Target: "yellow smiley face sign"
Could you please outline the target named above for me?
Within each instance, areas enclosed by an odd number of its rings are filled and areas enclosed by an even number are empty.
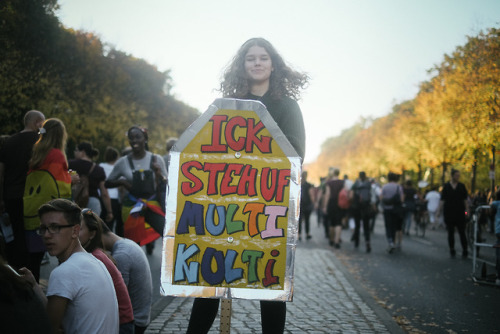
[[[234,298],[275,300],[292,300],[293,264],[299,212],[301,163],[300,158],[269,114],[264,105],[257,101],[228,99],[217,99],[209,109],[196,121],[181,136],[171,152],[162,266],[162,294],[177,296]]]

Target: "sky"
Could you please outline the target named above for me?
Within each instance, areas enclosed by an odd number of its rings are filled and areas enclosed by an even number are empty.
[[[291,67],[310,76],[310,83],[303,92],[299,101],[306,129],[306,163],[314,161],[321,151],[321,146],[328,138],[336,136],[363,118],[384,116],[390,113],[394,105],[416,97],[420,83],[430,79],[428,70],[441,63],[445,54],[451,54],[457,46],[464,45],[468,36],[473,36],[492,27],[500,28],[500,0],[249,0],[59,0],[60,8],[56,13],[65,27],[95,33],[103,41],[124,52],[145,60],[162,71],[169,70],[173,81],[172,94],[178,99],[202,112],[220,95],[218,91],[221,75],[242,44],[252,37],[262,37],[270,41]]]

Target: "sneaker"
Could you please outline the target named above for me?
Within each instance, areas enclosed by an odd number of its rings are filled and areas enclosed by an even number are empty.
[[[338,244],[335,244],[335,247],[334,245],[335,249],[340,249],[340,243],[336,243]]]
[[[306,238],[308,240],[309,240],[313,237],[311,235],[307,235]]]
[[[450,250],[450,254],[451,258],[455,258],[456,254],[456,251],[454,250]]]
[[[462,258],[465,259],[469,258],[468,257],[468,252],[466,251],[465,250],[462,254]]]

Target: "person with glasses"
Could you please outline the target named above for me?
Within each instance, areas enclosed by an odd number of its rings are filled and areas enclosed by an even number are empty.
[[[85,251],[79,240],[79,234],[81,229],[82,215],[80,207],[70,200],[62,199],[54,199],[41,206],[38,211],[40,226],[37,231],[42,238],[47,250],[51,256],[56,256],[60,264],[52,272],[49,279],[46,297],[44,301],[52,328],[54,332],[62,331],[66,333],[118,333],[119,327],[118,305],[113,282],[104,264],[93,256]],[[27,268],[19,269],[27,280],[36,285],[34,277]]]

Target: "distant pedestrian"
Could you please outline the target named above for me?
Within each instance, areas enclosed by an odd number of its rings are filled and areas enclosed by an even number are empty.
[[[417,192],[413,185],[411,180],[406,180],[403,190],[404,194],[404,208],[405,213],[404,220],[403,224],[404,234],[410,235],[410,231],[413,219],[414,214],[416,209],[416,198]]]
[[[384,218],[387,242],[389,246],[387,250],[390,254],[394,252],[395,249],[401,246],[403,217],[402,212],[402,204],[404,200],[404,196],[402,187],[398,183],[400,176],[397,174],[389,172],[388,177],[389,182],[382,187],[381,200],[384,212]]]
[[[427,209],[429,217],[430,226],[433,231],[437,227],[439,223],[437,215],[438,213],[441,196],[440,194],[437,190],[437,186],[433,186],[429,192],[425,195],[425,200],[427,203]]]
[[[337,249],[340,249],[340,239],[342,228],[342,220],[346,213],[346,208],[341,208],[339,205],[339,194],[344,188],[344,180],[339,179],[340,172],[338,168],[332,168],[329,169],[329,178],[326,184],[324,200],[323,201],[323,211],[327,218],[329,229],[329,244]]]
[[[369,224],[374,204],[371,202],[372,198],[372,188],[370,180],[367,177],[365,172],[361,171],[358,178],[353,185],[351,189],[351,207],[355,222],[355,228],[352,238],[356,249],[359,245],[360,232],[361,222],[363,225],[363,232],[365,239],[366,252],[371,253],[370,236],[370,226]]]
[[[299,240],[301,240],[302,230],[304,224],[306,237],[307,240],[311,239],[310,230],[310,217],[314,207],[313,199],[314,193],[313,185],[307,181],[308,172],[303,170],[301,181],[301,201],[300,206],[299,229]]]
[[[444,185],[441,195],[439,214],[443,213],[445,223],[448,233],[448,244],[451,257],[455,257],[456,253],[455,246],[455,229],[457,229],[459,235],[462,248],[462,258],[468,258],[468,246],[465,232],[466,218],[466,212],[469,212],[468,196],[468,192],[464,184],[459,181],[461,175],[459,170],[452,169],[451,174],[451,180]]]
[[[376,180],[372,178],[370,181],[372,186],[371,189],[371,196],[372,200],[371,201],[373,205],[373,209],[371,214],[370,217],[370,232],[373,234],[377,216],[379,212],[380,202],[381,189],[380,185],[376,182]]]
[[[496,237],[496,242],[494,245],[495,250],[496,254],[496,270],[497,274],[496,281],[496,285],[500,286],[500,192],[497,192],[495,196],[496,200],[490,203],[491,207],[495,212],[494,221],[494,230]]]
[[[7,213],[13,228],[14,240],[6,245],[6,259],[10,265],[17,269],[28,265],[29,262],[28,251],[25,239],[25,232],[23,218],[23,197],[25,186],[26,176],[29,169],[29,161],[31,158],[33,146],[39,137],[38,132],[46,118],[42,112],[35,110],[29,110],[24,117],[24,129],[20,132],[13,135],[8,138],[0,151],[0,214]]]

